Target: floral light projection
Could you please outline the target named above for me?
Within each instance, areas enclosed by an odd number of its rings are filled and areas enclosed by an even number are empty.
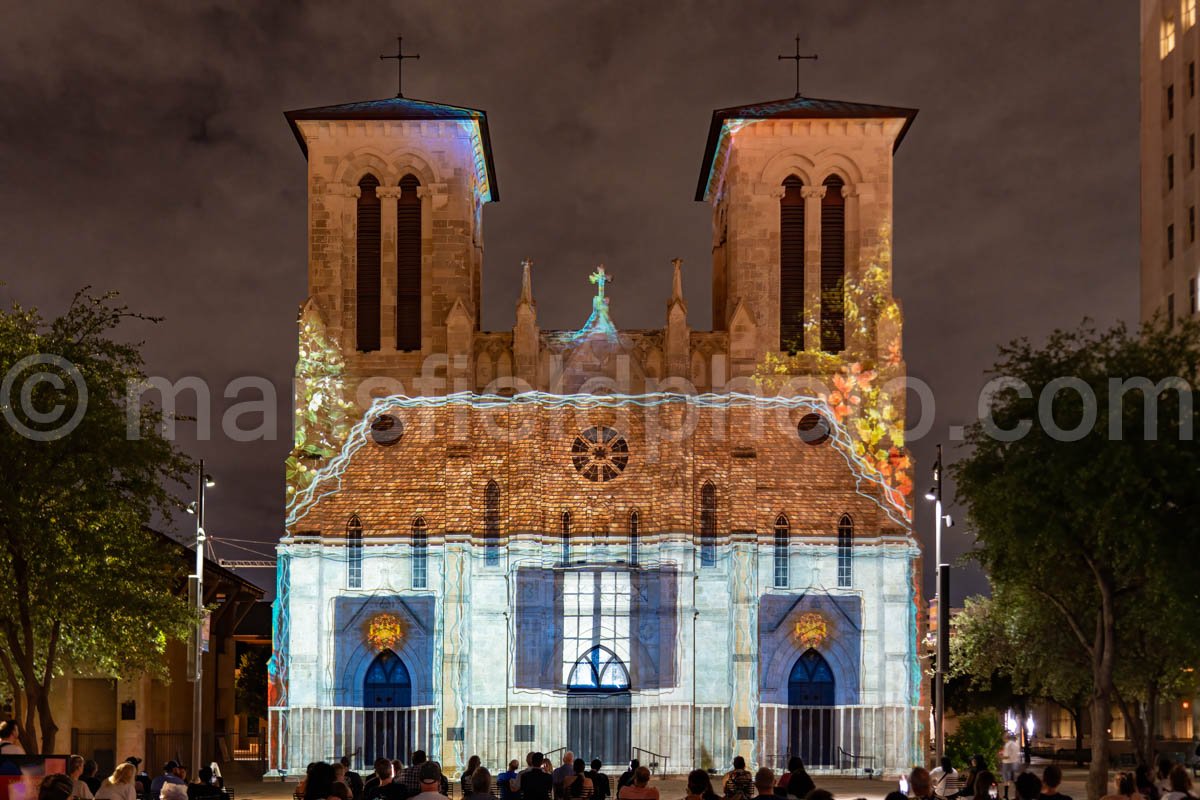
[[[801,615],[794,624],[794,631],[799,645],[804,648],[818,648],[828,637],[828,625],[824,617],[820,613],[810,612]]]
[[[397,616],[390,613],[382,612],[371,617],[367,622],[365,637],[367,644],[377,652],[387,649],[396,649],[405,636],[403,621]]]
[[[780,392],[794,376],[816,376],[826,384],[827,390],[817,395],[829,405],[838,423],[854,431],[854,454],[871,466],[890,490],[897,492],[905,506],[912,492],[911,461],[904,448],[904,412],[883,387],[891,378],[903,376],[900,336],[902,313],[890,290],[890,231],[886,226],[880,230],[880,244],[871,258],[863,257],[870,265],[859,280],[848,276],[844,281],[847,350],[840,354],[808,349],[794,354],[769,352],[762,357],[753,378],[765,391]],[[814,313],[806,316],[805,331],[818,331],[819,320]],[[874,348],[861,344],[874,342]]]
[[[289,500],[311,482],[319,466],[318,462],[339,452],[352,425],[353,404],[345,398],[345,364],[339,348],[330,339],[317,311],[310,306],[301,311],[299,353],[296,369],[296,404],[294,447],[286,462],[287,496]]]

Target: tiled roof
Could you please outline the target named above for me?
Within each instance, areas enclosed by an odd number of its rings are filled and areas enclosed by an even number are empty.
[[[710,171],[725,122],[732,120],[788,119],[878,119],[896,118],[906,120],[894,143],[893,151],[898,148],[917,113],[916,109],[797,96],[790,98],[756,103],[715,110],[712,117],[695,200],[703,200],[707,186]]]
[[[297,121],[310,120],[475,120],[478,124],[493,201],[499,199],[486,112],[481,110],[444,104],[404,97],[393,97],[384,99],[361,101],[285,112],[285,116],[302,150],[307,158],[307,145],[297,125]]]

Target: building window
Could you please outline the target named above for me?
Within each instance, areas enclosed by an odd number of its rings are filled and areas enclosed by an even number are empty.
[[[1196,210],[1194,205],[1189,208],[1189,242],[1194,244],[1196,236]]]
[[[780,313],[780,351],[793,352],[804,351],[805,247],[805,203],[802,180],[793,175],[783,181],[784,193],[780,201],[780,286],[779,291]]]
[[[1197,295],[1197,278],[1192,276],[1189,280],[1189,313],[1196,314],[1200,309],[1198,303],[1200,300]]]
[[[1175,311],[1174,294],[1170,292],[1167,296],[1167,316],[1168,326],[1171,327],[1174,325],[1175,317]]]
[[[1188,168],[1190,172],[1195,169],[1195,133],[1189,134],[1188,147]]]
[[[376,191],[380,184],[374,176],[367,174],[359,182],[360,195],[357,202],[356,255],[356,344],[358,351],[375,351],[380,349],[381,249],[381,215],[380,202]]]
[[[1166,238],[1167,236],[1167,259],[1171,261],[1174,257],[1175,252],[1174,241],[1174,225],[1170,223],[1167,227]]]
[[[420,181],[410,173],[400,181],[400,195],[397,201],[396,256],[397,281],[396,314],[396,349],[404,351],[421,350],[422,242],[422,205],[419,193]]]
[[[706,482],[701,489],[700,538],[700,563],[702,567],[715,567],[716,559],[717,504],[715,486],[710,482]]]
[[[1196,24],[1197,12],[1197,0],[1183,0],[1183,11],[1182,16],[1183,28],[1185,31],[1191,28]]]
[[[362,587],[363,530],[360,518],[356,515],[351,517],[346,530],[347,565],[347,588],[358,589]]]
[[[790,528],[786,516],[781,515],[775,520],[774,531],[774,587],[779,588],[787,588],[789,584],[789,548]]]
[[[423,589],[428,587],[428,540],[427,525],[423,518],[419,517],[413,521],[411,531],[411,549],[412,583],[413,589]]]
[[[837,538],[837,573],[839,587],[850,587],[852,583],[852,560],[853,524],[849,515],[843,515],[838,525]]]
[[[628,560],[631,565],[637,566],[639,562],[639,515],[636,510],[630,513],[629,522],[629,553]]]
[[[837,353],[845,349],[845,290],[844,286],[845,268],[845,200],[842,193],[844,183],[839,176],[831,175],[823,182],[826,189],[821,208],[821,224],[820,329],[821,349],[826,352]]]
[[[1168,155],[1166,159],[1167,186],[1167,190],[1170,191],[1174,188],[1174,166],[1173,155]]]
[[[1160,57],[1164,59],[1174,50],[1175,46],[1176,27],[1173,15],[1169,15],[1161,21],[1160,36]]]
[[[1174,118],[1174,86],[1172,84],[1167,86],[1166,91],[1166,103],[1167,119],[1170,120]]]
[[[499,565],[500,514],[500,490],[496,481],[489,481],[485,489],[484,527],[485,531],[485,564],[489,566]]]
[[[430,532],[426,526],[424,517],[417,517],[413,522],[412,539],[409,540],[409,546],[413,548],[413,589],[426,589],[430,583]]]
[[[563,511],[561,515],[560,522],[561,564],[568,565],[571,561],[571,513]]]

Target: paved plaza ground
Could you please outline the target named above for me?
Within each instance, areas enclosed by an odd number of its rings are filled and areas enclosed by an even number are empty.
[[[884,779],[867,780],[860,778],[837,776],[813,776],[817,786],[831,791],[837,800],[855,800],[860,797],[869,800],[882,800],[888,792],[898,789],[894,775]],[[295,788],[295,782],[248,780],[235,783],[228,781],[235,787],[238,800],[245,798],[268,800],[289,800]],[[1077,800],[1081,800],[1086,797],[1085,785],[1086,769],[1064,768],[1064,779],[1059,791]],[[679,800],[685,796],[685,780],[681,777],[653,779],[652,784],[658,788],[662,800]],[[1033,769],[1040,774],[1041,766],[1035,763]]]

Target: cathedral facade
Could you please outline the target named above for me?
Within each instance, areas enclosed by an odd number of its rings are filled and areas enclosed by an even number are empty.
[[[296,775],[312,760],[350,755],[358,765],[423,749],[454,773],[475,753],[491,768],[534,751],[657,764],[660,773],[726,767],[735,755],[773,767],[798,754],[816,771],[894,771],[922,761],[921,678],[917,659],[920,550],[911,532],[910,467],[903,443],[901,312],[891,289],[892,158],[916,111],[799,97],[714,111],[695,196],[713,210],[713,331],[691,329],[677,261],[662,268],[673,278],[662,329],[618,330],[610,317],[606,285],[621,264],[594,270],[592,314],[577,331],[539,328],[532,265],[526,261],[511,331],[480,330],[483,208],[500,197],[484,112],[398,97],[287,113],[307,161],[309,262],[296,375],[296,443],[288,462],[287,532],[279,544],[270,704],[270,768]]]

